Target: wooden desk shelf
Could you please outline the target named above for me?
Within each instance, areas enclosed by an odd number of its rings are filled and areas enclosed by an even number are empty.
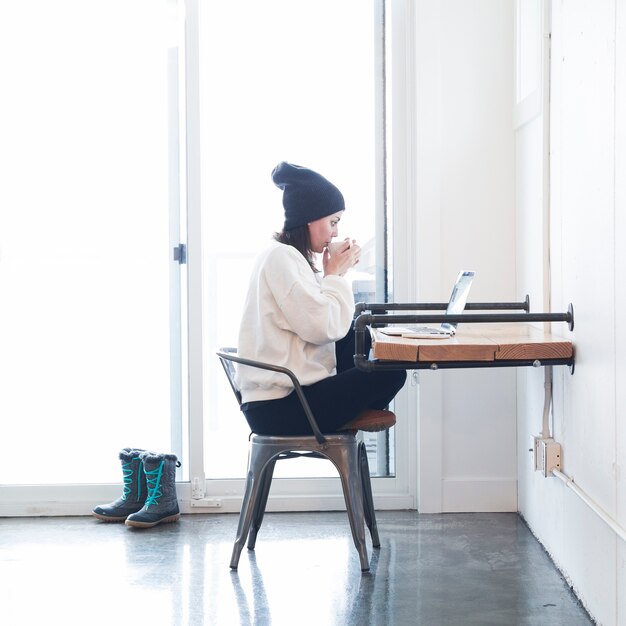
[[[355,354],[355,365],[365,371],[385,369],[421,369],[569,365],[573,374],[574,362],[574,350],[572,342],[555,334],[545,333],[537,324],[543,321],[565,321],[573,329],[573,308],[570,304],[568,313],[528,314],[529,299],[527,295],[525,303],[485,303],[467,308],[475,309],[481,307],[493,309],[499,306],[510,310],[514,304],[523,304],[527,313],[511,314],[467,314],[451,316],[414,314],[360,313],[355,320],[356,339]],[[377,329],[386,324],[429,323],[445,321],[458,322],[457,333],[449,339],[419,339],[385,335]],[[363,332],[370,332],[372,337],[372,353],[370,358],[363,354]],[[393,305],[395,310],[417,306],[424,311],[429,305],[408,305]],[[379,310],[385,305],[372,305],[373,310]],[[442,305],[432,305],[438,309]]]
[[[573,356],[573,347],[571,342],[544,332],[530,325],[522,324],[469,324],[459,325],[456,336],[448,339],[416,339],[388,336],[375,329],[372,330],[372,349],[374,359],[418,362],[469,361],[568,359]]]

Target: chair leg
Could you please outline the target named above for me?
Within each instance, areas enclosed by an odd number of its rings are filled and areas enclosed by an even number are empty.
[[[370,569],[365,539],[364,522],[363,489],[360,476],[360,464],[358,444],[355,443],[354,448],[348,453],[342,456],[341,460],[335,459],[335,463],[339,470],[351,529],[355,546],[359,554],[361,571],[366,571]]]
[[[266,472],[269,465],[274,466],[278,451],[262,446],[256,445],[252,442],[251,446],[245,492],[239,519],[236,541],[234,545],[230,565],[231,569],[237,569],[240,555],[249,533],[251,525],[257,511],[264,486],[264,476],[269,476],[271,481],[271,475]]]
[[[259,493],[255,507],[248,539],[248,550],[254,550],[256,543],[257,534],[262,524],[272,481],[276,460],[272,460],[266,466],[259,480]]]
[[[253,504],[256,499],[256,494],[258,491],[257,481],[250,466],[247,476],[246,485],[239,518],[236,539],[233,548],[230,564],[230,569],[237,569],[240,555],[246,540],[251,522],[254,508]]]
[[[366,447],[364,443],[360,441],[359,446],[360,473],[363,491],[363,504],[365,521],[369,529],[372,540],[373,547],[380,548],[380,542],[378,533],[372,492],[370,475]]]

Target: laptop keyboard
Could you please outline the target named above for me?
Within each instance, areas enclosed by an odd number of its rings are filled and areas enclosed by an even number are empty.
[[[447,335],[451,332],[437,328],[425,326],[421,326],[409,325],[405,328],[411,332],[423,334],[431,334],[436,335],[443,334]]]

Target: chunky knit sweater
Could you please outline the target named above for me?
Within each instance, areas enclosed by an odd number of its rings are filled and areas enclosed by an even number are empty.
[[[354,298],[349,284],[342,276],[332,275],[323,277],[318,273],[314,273],[305,258],[294,247],[274,241],[257,259],[250,280],[239,333],[238,350],[241,357],[262,361],[289,368],[294,372],[302,385],[310,385],[336,373],[335,342],[347,334],[354,314]],[[238,366],[237,383],[242,393],[242,402],[277,399],[286,396],[294,389],[287,375],[245,366]]]

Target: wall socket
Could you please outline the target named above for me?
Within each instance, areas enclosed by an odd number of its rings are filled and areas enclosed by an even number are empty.
[[[195,500],[199,500],[205,498],[205,491],[204,487],[205,483],[204,477],[193,477],[191,481],[191,498]]]
[[[534,447],[534,462],[535,470],[541,472],[546,477],[551,476],[553,469],[561,470],[561,445],[552,438],[546,438],[539,436],[533,437]]]

